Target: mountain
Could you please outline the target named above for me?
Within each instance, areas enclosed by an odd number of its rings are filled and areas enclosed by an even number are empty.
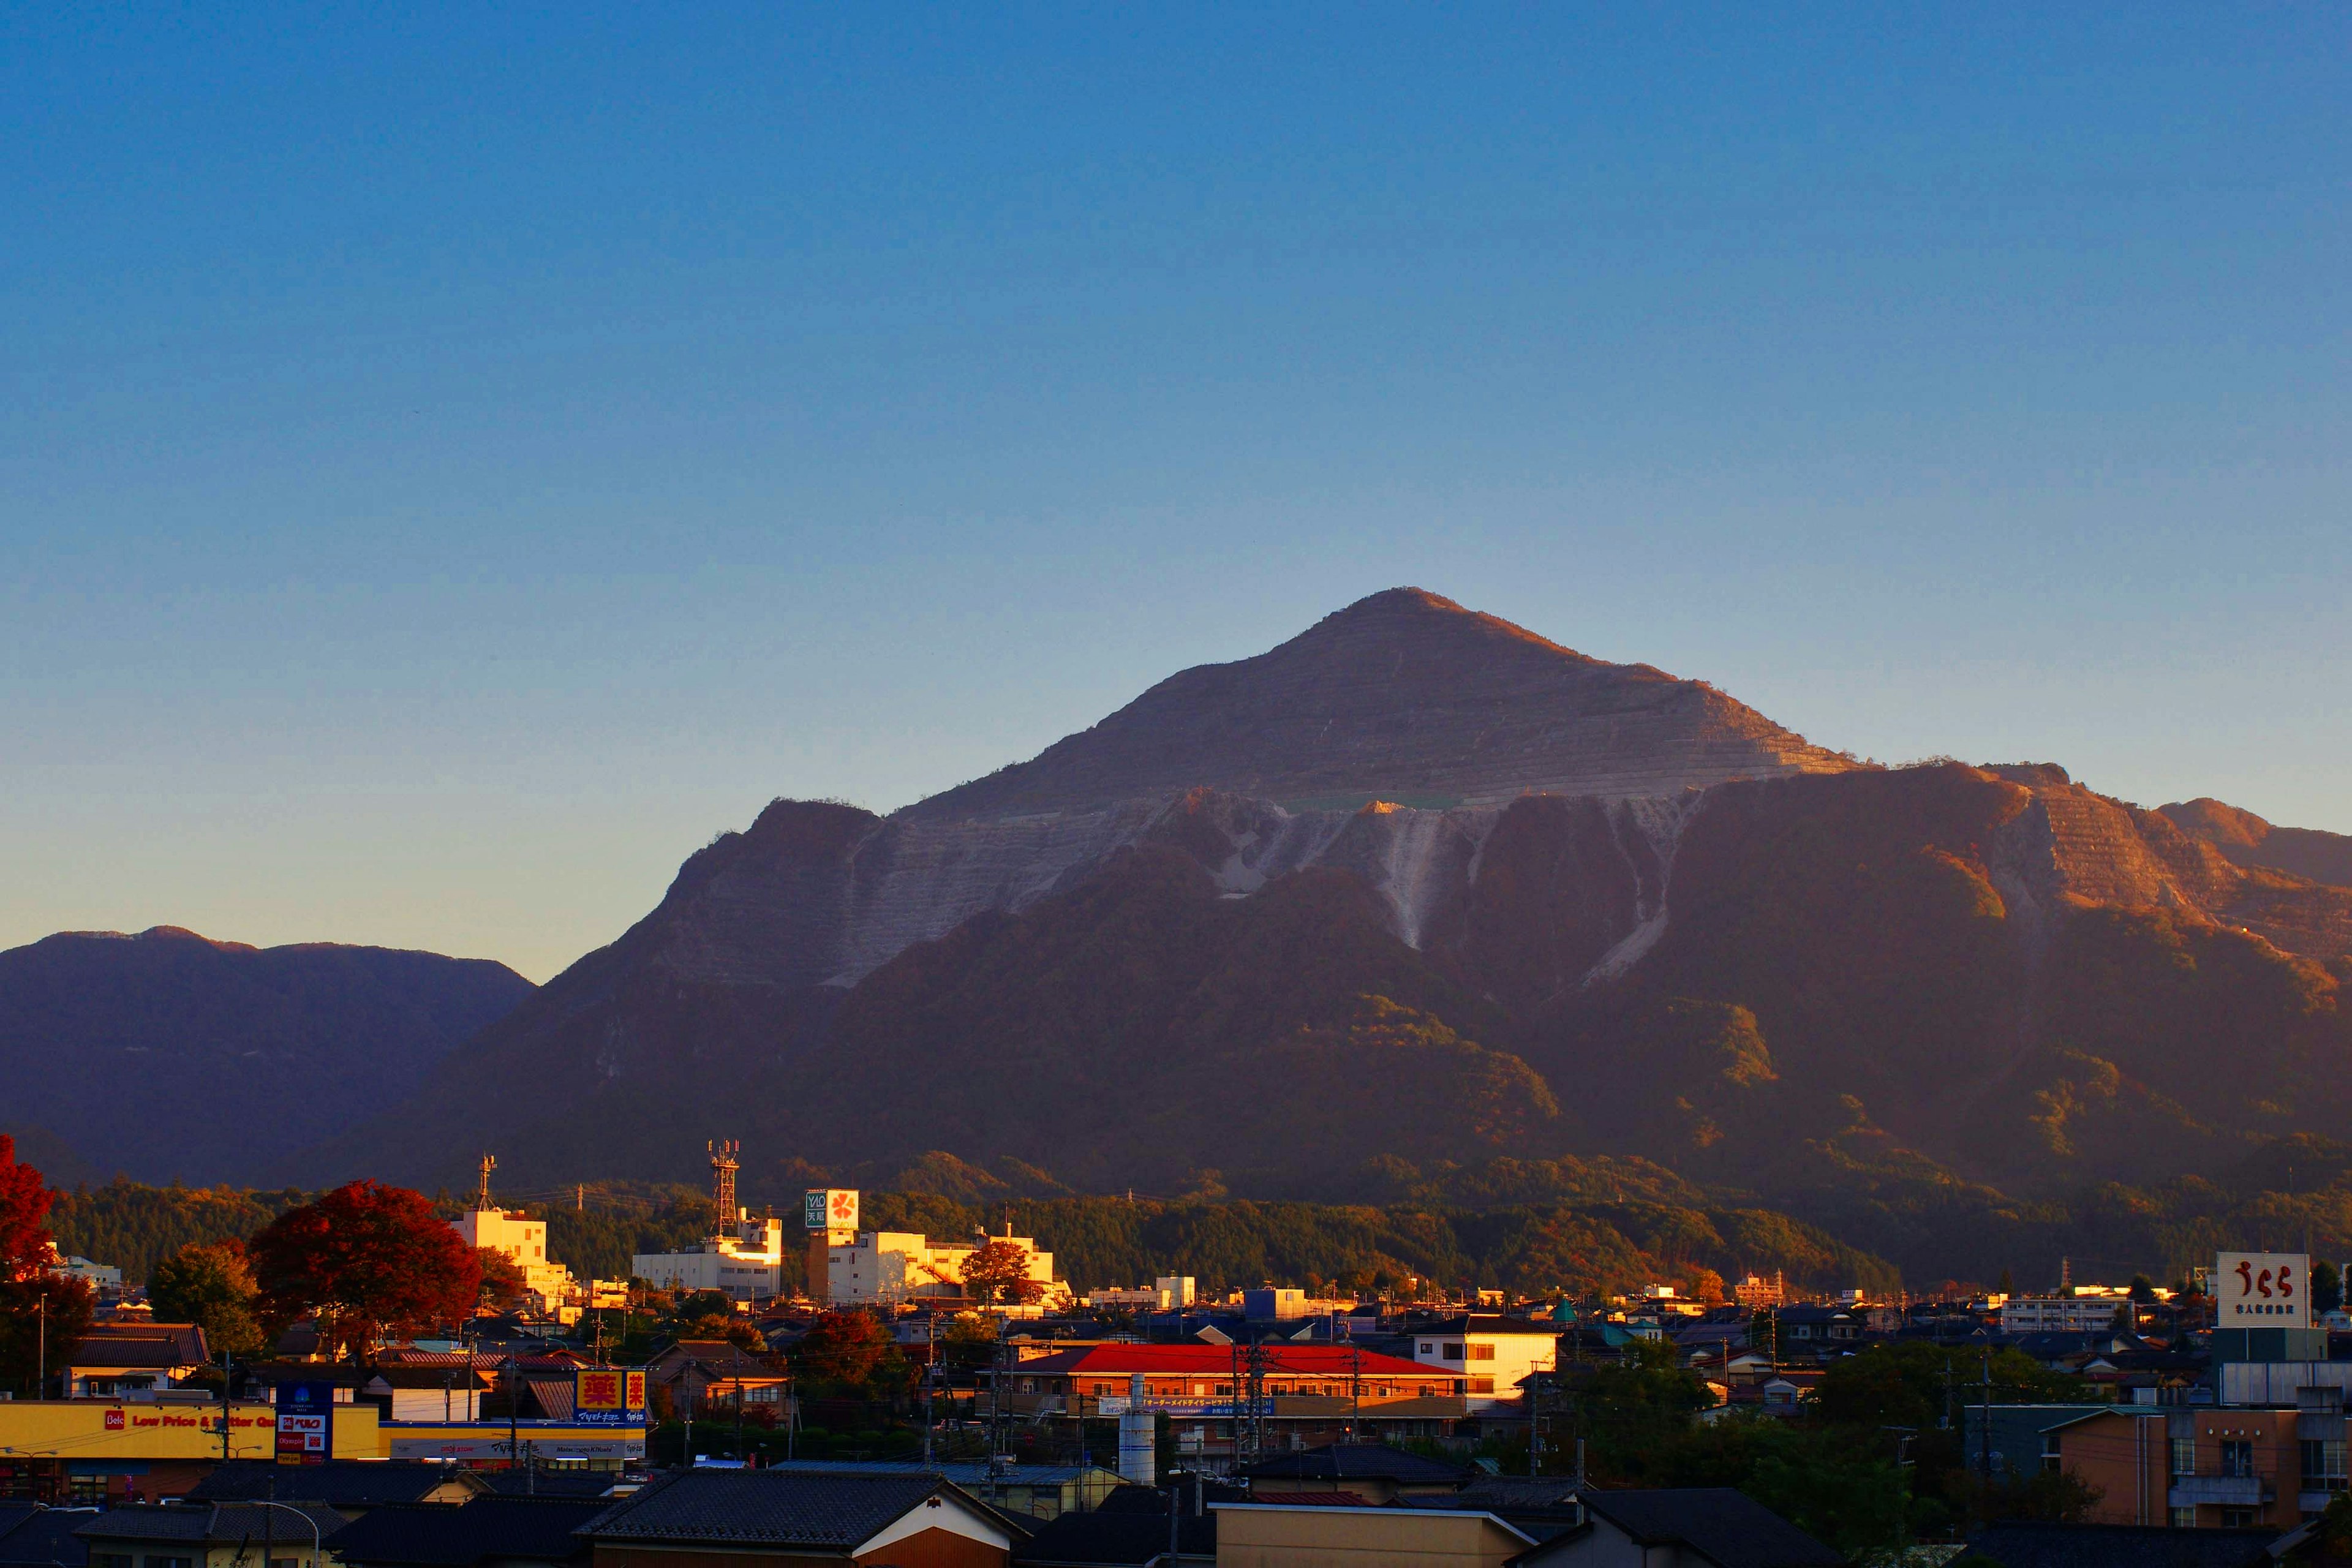
[[[1043,812],[1082,812],[1202,788],[1271,801],[1291,810],[1353,806],[1376,799],[1428,806],[1504,803],[1528,792],[1626,798],[1671,795],[1727,779],[1851,768],[1852,761],[1814,746],[1702,682],[1681,680],[1644,665],[1609,665],[1422,590],[1400,587],[1367,597],[1265,654],[1234,663],[1199,667],[1171,677],[1087,731],[1058,742],[1034,759],[923,801],[901,815],[909,821],[995,820]]]
[[[2312,881],[2339,886],[2352,886],[2352,837],[2309,829],[2277,827],[2257,816],[2209,797],[2159,807],[2160,812],[2192,838],[2210,845],[2235,866],[2273,869]]]
[[[1182,673],[1030,761],[884,816],[841,805],[782,800],[689,858],[658,908],[467,1043],[425,1096],[304,1155],[299,1172],[453,1179],[482,1140],[545,1177],[691,1177],[705,1138],[740,1135],[755,1152],[746,1190],[778,1194],[816,1170],[872,1180],[938,1154],[1093,1187],[1347,1197],[1501,1162],[1643,1154],[1721,1189],[1851,1215],[1898,1234],[1923,1203],[1955,1214],[2125,1171],[2150,1178],[2237,1165],[2271,1139],[2334,1130],[2352,1112],[2352,1042],[2339,989],[2352,975],[2352,889],[2234,857],[2210,835],[2084,787],[2055,764],[1870,766],[1813,745],[1701,683],[1593,659],[1418,590],[1392,590],[1351,605],[1264,656]]]
[[[252,1182],[288,1154],[417,1092],[443,1057],[531,993],[530,983],[499,963],[365,947],[305,944],[260,949],[162,926],[136,934],[66,932],[0,953],[0,1074],[10,1085],[4,1131],[20,1133],[28,1160],[46,1149],[58,1180],[94,1171],[155,1181]]]

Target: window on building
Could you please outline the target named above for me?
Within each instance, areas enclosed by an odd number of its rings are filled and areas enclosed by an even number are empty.
[[[1496,1380],[1490,1376],[1474,1377],[1469,1380],[1470,1393],[1479,1394],[1493,1394],[1496,1387]]]
[[[2343,1440],[2303,1440],[2300,1446],[2303,1483],[2305,1489],[2347,1490],[2347,1446]]]
[[[2195,1475],[2196,1468],[2196,1445],[2193,1437],[2177,1436],[2170,1439],[2170,1474],[2177,1477]]]
[[[2168,1523],[2173,1529],[2195,1529],[2197,1524],[2195,1507],[2173,1507],[2168,1511]]]
[[[1450,1361],[1459,1361],[1464,1359],[1465,1347],[1462,1342],[1445,1342],[1443,1349],[1443,1359]]]
[[[2225,1507],[2221,1510],[2221,1526],[2225,1529],[2250,1529],[2255,1526],[2257,1510],[2249,1507]]]
[[[149,1554],[142,1557],[142,1568],[193,1568],[193,1560],[189,1557]]]
[[[90,1554],[89,1561],[92,1568],[133,1568],[133,1561],[131,1553],[98,1552]]]
[[[1466,1350],[1467,1359],[1473,1361],[1491,1361],[1496,1359],[1496,1347],[1490,1344],[1469,1343]]]
[[[2250,1440],[2228,1439],[2220,1443],[2220,1475],[2226,1478],[2249,1479],[2253,1476],[2253,1445]]]

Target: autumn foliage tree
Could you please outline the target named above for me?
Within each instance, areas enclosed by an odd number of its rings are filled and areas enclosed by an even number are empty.
[[[194,1322],[204,1329],[207,1346],[215,1352],[242,1358],[262,1349],[262,1335],[254,1315],[257,1287],[241,1242],[231,1239],[208,1245],[191,1245],[159,1263],[150,1274],[148,1284],[149,1302],[158,1321]]]
[[[495,1311],[514,1310],[521,1306],[528,1292],[528,1284],[521,1266],[496,1248],[476,1248],[477,1258],[480,1269],[479,1300],[484,1306]]]
[[[318,1320],[322,1347],[359,1354],[388,1339],[463,1321],[475,1310],[482,1280],[481,1262],[452,1226],[435,1215],[432,1201],[419,1193],[362,1179],[347,1184],[278,1216],[249,1241],[247,1252],[258,1289],[257,1314],[266,1331],[274,1334],[305,1317]]]
[[[999,1237],[986,1241],[963,1259],[961,1279],[969,1297],[984,1303],[1001,1300],[1027,1305],[1043,1298],[1046,1287],[1029,1277],[1029,1255],[1027,1250],[1010,1239]]]
[[[13,1139],[0,1134],[0,1376],[23,1392],[36,1392],[72,1354],[89,1326],[94,1310],[94,1293],[86,1282],[51,1272],[56,1253],[46,1221],[53,1197],[37,1169],[16,1160]]]
[[[795,1361],[803,1376],[822,1381],[857,1385],[865,1385],[887,1362],[897,1355],[896,1342],[879,1318],[862,1310],[822,1313],[796,1346]]]

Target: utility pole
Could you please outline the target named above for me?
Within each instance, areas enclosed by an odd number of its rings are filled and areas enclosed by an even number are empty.
[[[924,1372],[924,1408],[923,1466],[928,1470],[933,1462],[934,1436],[933,1401],[938,1372],[937,1351],[937,1312],[935,1309],[928,1318],[928,1353]]]
[[[233,1381],[233,1356],[224,1348],[223,1356],[224,1376],[221,1411],[222,1458],[224,1465],[231,1459],[231,1392]]]
[[[1980,1430],[1980,1468],[1984,1479],[1989,1484],[1991,1479],[1990,1437],[1990,1345],[1983,1350],[1982,1394]]]
[[[506,1392],[509,1415],[509,1468],[519,1462],[520,1454],[519,1436],[519,1363],[510,1352],[501,1363],[501,1371],[506,1373]],[[487,1191],[487,1173],[484,1184]]]
[[[47,1388],[46,1354],[46,1328],[47,1277],[43,1276],[39,1284],[40,1294],[37,1297],[37,1315],[36,1376],[34,1395],[37,1400],[45,1400]]]
[[[1351,1441],[1360,1440],[1361,1436],[1361,1348],[1352,1341],[1352,1332],[1350,1338],[1351,1363],[1350,1395],[1351,1405],[1349,1435]]]

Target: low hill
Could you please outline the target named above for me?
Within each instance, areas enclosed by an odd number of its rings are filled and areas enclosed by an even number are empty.
[[[442,1058],[531,993],[531,984],[499,963],[373,948],[311,943],[260,949],[160,926],[136,934],[67,932],[0,953],[0,1079],[8,1084],[3,1131],[24,1130],[26,1148],[72,1172],[124,1173],[148,1181],[255,1182],[287,1154],[416,1094]]]

